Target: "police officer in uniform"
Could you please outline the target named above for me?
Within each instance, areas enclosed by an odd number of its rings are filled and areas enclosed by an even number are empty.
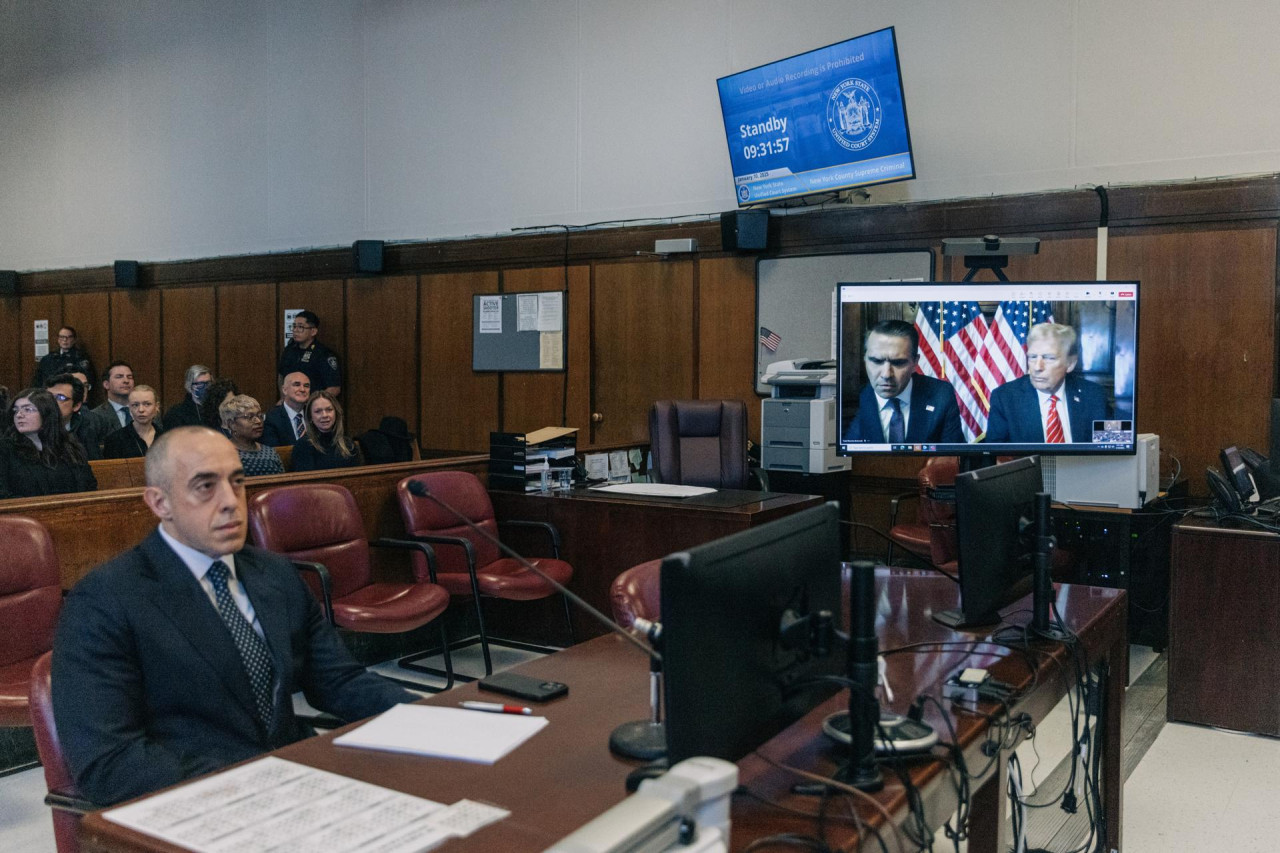
[[[305,309],[296,315],[292,328],[292,340],[284,349],[277,365],[278,381],[281,385],[285,376],[294,372],[303,372],[310,380],[312,390],[326,390],[335,395],[341,392],[341,378],[336,354],[318,341],[320,322],[316,314]]]
[[[57,336],[58,348],[51,351],[38,361],[32,384],[33,386],[44,388],[52,377],[73,372],[81,372],[88,376],[94,375],[91,362],[85,350],[78,345],[78,337],[75,329],[69,326],[64,326],[59,329]]]

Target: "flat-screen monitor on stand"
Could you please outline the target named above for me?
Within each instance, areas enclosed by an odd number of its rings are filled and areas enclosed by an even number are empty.
[[[933,617],[940,623],[956,629],[988,628],[1000,622],[999,610],[1031,592],[1036,544],[1033,523],[1037,493],[1042,492],[1042,480],[1037,457],[1028,457],[957,475],[955,486],[958,561],[961,595],[961,609],[938,612]]]
[[[673,765],[693,756],[713,756],[736,762],[840,689],[840,684],[815,681],[818,676],[843,674],[845,667],[844,645],[835,638],[841,604],[841,551],[837,504],[832,502],[666,557],[661,568],[661,602],[668,762]]]

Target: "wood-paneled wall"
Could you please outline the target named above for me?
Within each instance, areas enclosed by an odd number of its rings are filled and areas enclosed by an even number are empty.
[[[20,274],[18,298],[0,298],[0,383],[23,387],[34,366],[32,322],[76,325],[99,370],[114,357],[132,362],[137,380],[158,386],[166,407],[181,399],[183,372],[192,361],[206,363],[267,404],[276,398],[274,366],[282,345],[281,312],[308,307],[322,318],[321,339],[342,358],[348,426],[354,433],[374,426],[385,413],[403,416],[427,450],[484,450],[493,429],[526,430],[562,421],[580,428],[580,447],[647,442],[647,410],[655,398],[734,397],[748,401],[753,438],[759,435],[759,404],[752,387],[755,338],[755,257],[718,252],[718,224],[712,221],[386,247],[387,276],[355,277],[344,254],[336,250],[143,266],[143,289],[124,291],[110,287],[110,268]],[[1280,218],[1280,176],[1111,190],[1109,277],[1142,280],[1138,425],[1161,435],[1163,448],[1189,473],[1193,493],[1204,493],[1201,473],[1225,444],[1268,447],[1269,401],[1276,387],[1277,222]],[[1093,192],[1076,192],[840,210],[771,219],[770,250],[780,254],[929,247],[939,252],[941,238],[987,233],[1040,236],[1040,254],[1013,258],[1006,273],[1015,280],[1091,279],[1095,266],[1097,199]],[[477,293],[568,290],[568,374],[477,374],[470,370],[471,299]],[[880,458],[856,460],[857,482],[872,492],[889,493],[913,475],[916,462]],[[639,255],[656,237],[697,237],[701,254],[666,258]],[[938,279],[959,280],[965,272],[959,258],[938,258]]]

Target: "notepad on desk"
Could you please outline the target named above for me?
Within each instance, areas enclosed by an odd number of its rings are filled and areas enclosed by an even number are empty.
[[[334,739],[335,745],[405,753],[479,763],[492,764],[519,746],[548,724],[546,717],[496,714],[454,708],[402,704],[396,706],[357,728]]]

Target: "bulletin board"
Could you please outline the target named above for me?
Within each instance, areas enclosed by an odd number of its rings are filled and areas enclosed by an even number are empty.
[[[478,294],[473,295],[473,330],[472,368],[476,372],[493,371],[556,372],[565,370],[566,342],[567,293],[563,291],[542,291],[524,293]]]

